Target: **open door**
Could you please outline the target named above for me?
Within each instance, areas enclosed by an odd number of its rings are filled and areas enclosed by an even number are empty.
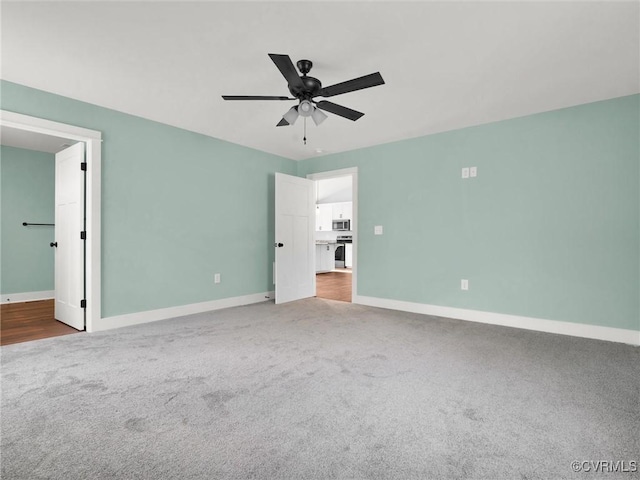
[[[313,181],[276,172],[275,177],[275,298],[275,304],[283,303],[315,296],[315,247],[314,243],[315,221],[315,185]]]
[[[84,236],[84,211],[85,171],[82,167],[84,160],[85,144],[80,142],[56,154],[55,177],[55,242],[51,244],[55,249],[55,318],[60,321],[79,330],[84,330],[84,273],[85,265],[83,240],[80,233]]]

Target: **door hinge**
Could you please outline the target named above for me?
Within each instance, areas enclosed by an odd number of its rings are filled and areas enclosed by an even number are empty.
[[[80,235],[81,240],[86,240],[86,231],[82,231],[81,230]]]
[[[86,299],[82,299],[80,303],[80,307],[82,308],[86,308]]]
[[[86,162],[82,162],[81,165],[81,170],[83,171],[87,171],[87,164]]]

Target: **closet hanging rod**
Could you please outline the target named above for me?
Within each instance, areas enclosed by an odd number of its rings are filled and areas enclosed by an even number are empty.
[[[23,222],[22,225],[25,226],[55,226],[55,224],[53,223],[33,223]]]

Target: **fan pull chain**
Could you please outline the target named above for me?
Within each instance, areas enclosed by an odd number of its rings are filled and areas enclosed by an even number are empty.
[[[304,117],[304,138],[303,136],[304,145],[306,145],[306,117]]]

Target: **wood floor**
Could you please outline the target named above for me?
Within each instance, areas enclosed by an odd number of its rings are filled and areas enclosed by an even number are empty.
[[[43,300],[30,302],[6,304],[1,305],[0,316],[0,345],[5,345],[75,333],[79,331],[54,319],[54,300]]]
[[[329,272],[327,273],[321,273],[316,275],[316,296],[319,298],[324,298],[347,302],[352,302],[352,273],[334,272]]]

